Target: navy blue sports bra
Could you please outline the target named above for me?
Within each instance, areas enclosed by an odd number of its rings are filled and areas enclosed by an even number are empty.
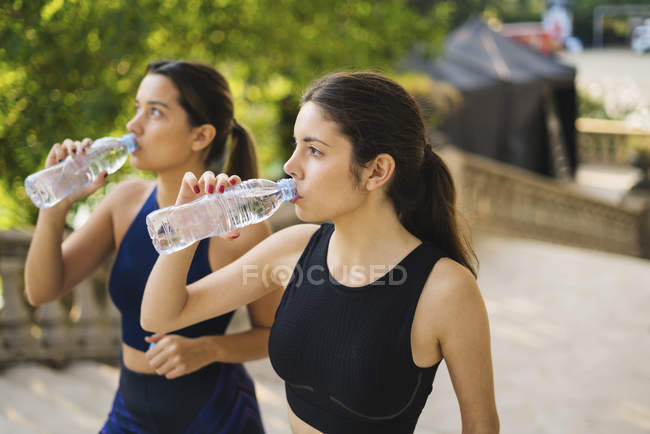
[[[147,351],[149,345],[143,338],[152,334],[142,329],[140,325],[141,304],[147,279],[159,255],[153,246],[146,227],[146,217],[149,213],[158,209],[156,197],[158,188],[154,188],[127,231],[119,248],[112,270],[109,281],[109,290],[111,298],[121,314],[122,330],[122,341],[131,347],[143,351]],[[233,314],[232,312],[204,321],[171,333],[189,337],[194,337],[223,334]],[[199,244],[189,270],[187,280],[188,284],[198,280],[211,272],[208,255],[209,239],[203,239]]]

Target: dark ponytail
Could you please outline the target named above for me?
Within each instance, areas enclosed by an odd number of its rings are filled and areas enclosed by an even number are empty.
[[[256,150],[254,141],[248,130],[242,125],[233,119],[233,126],[231,135],[230,150],[228,157],[224,165],[223,173],[232,174],[237,174],[243,179],[259,178],[259,174]]]
[[[476,268],[477,258],[468,241],[459,227],[456,205],[456,190],[452,175],[443,160],[427,144],[424,151],[423,161],[420,170],[418,189],[412,204],[404,209],[400,216],[400,220],[408,230],[419,238],[432,241],[452,258],[465,266],[476,276],[477,272]]]
[[[426,132],[420,111],[415,101],[401,86],[384,76],[369,72],[331,74],[318,81],[303,97],[302,104],[310,101],[316,103],[330,119],[337,123],[344,134],[350,138],[353,146],[353,163],[352,172],[358,179],[358,169],[382,153],[390,154],[396,162],[396,168],[386,193],[394,206],[400,221],[409,232],[421,239],[429,241],[443,250],[445,254],[467,268],[476,276],[476,257],[469,243],[459,230],[456,206],[456,192],[452,177],[446,165],[431,148],[426,139]]]
[[[243,179],[258,177],[257,157],[255,143],[250,133],[234,119],[234,104],[228,83],[224,76],[210,66],[196,62],[174,61],[158,61],[149,63],[147,70],[147,74],[158,74],[165,75],[173,81],[179,91],[179,102],[188,115],[190,124],[195,127],[206,124],[212,125],[216,130],[216,134],[206,151],[204,162],[206,167],[216,173],[222,172],[239,175]]]

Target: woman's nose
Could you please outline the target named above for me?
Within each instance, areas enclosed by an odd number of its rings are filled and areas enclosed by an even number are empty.
[[[128,131],[137,135],[141,134],[142,132],[142,128],[141,123],[139,120],[139,113],[137,113],[127,122],[126,127]]]
[[[300,178],[300,173],[299,166],[297,160],[297,153],[295,150],[294,152],[284,165],[283,168],[286,174],[290,175],[293,179]]]

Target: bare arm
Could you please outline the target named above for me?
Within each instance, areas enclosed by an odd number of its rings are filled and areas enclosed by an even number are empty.
[[[249,311],[253,328],[241,333],[229,335],[212,335],[190,338],[172,334],[168,335],[155,334],[144,339],[148,342],[155,342],[155,346],[146,352],[146,357],[156,373],[170,379],[176,378],[195,371],[213,362],[239,363],[262,358],[268,356],[268,339],[276,308],[281,297],[281,291],[275,291],[250,304]]]
[[[431,284],[437,286],[430,292],[433,296],[428,300],[436,338],[446,362],[458,401],[461,413],[463,434],[476,433],[499,433],[499,422],[495,400],[488,317],[481,294],[474,278],[466,269],[450,259],[444,258],[437,263],[432,274]]]
[[[317,225],[296,225],[278,232],[263,241],[237,260],[190,285],[186,285],[186,276],[197,244],[170,255],[161,255],[154,266],[147,282],[141,309],[141,325],[146,330],[164,333],[184,327],[225,313],[252,302],[281,289],[286,282],[277,282],[272,277],[274,270],[280,267],[293,269],[299,257],[311,236],[317,229]]]
[[[63,242],[63,233],[66,215],[74,201],[95,191],[106,182],[103,172],[95,182],[51,208],[40,211],[34,234],[28,252],[24,272],[26,290],[30,304],[37,305],[54,300],[63,295],[93,271],[111,251],[114,245],[112,218],[108,197],[95,209],[86,223]],[[91,141],[75,142],[66,140],[63,145],[55,145],[48,156],[48,167],[67,156],[71,149],[80,152],[83,147],[89,145]]]
[[[25,278],[26,290],[30,304],[37,305],[55,300],[66,293],[97,267],[113,248],[112,220],[106,206],[99,206],[92,214],[87,223],[78,230],[74,232],[63,242],[63,233],[65,217],[67,210],[62,209],[48,210],[41,211],[31,244],[27,256],[25,267]]]
[[[249,304],[247,310],[251,324],[251,329],[243,332],[230,335],[205,336],[205,343],[208,348],[212,348],[211,354],[214,361],[230,363],[239,363],[263,358],[268,356],[268,339],[276,310],[282,296],[282,290],[277,290]],[[220,238],[213,239],[210,246],[211,250],[211,256],[215,261],[210,262],[224,261],[229,262],[241,256],[267,237],[271,235],[271,229],[267,222],[263,222],[242,229],[240,237],[233,241],[224,240]],[[213,269],[219,268],[225,264],[214,264]]]
[[[212,344],[214,351],[214,361],[218,361],[228,363],[240,363],[264,358],[268,356],[268,341],[271,327],[273,323],[275,311],[282,297],[282,290],[276,290],[248,305],[248,311],[250,316],[252,328],[247,331],[230,335],[224,335],[210,336],[206,337],[208,345]]]

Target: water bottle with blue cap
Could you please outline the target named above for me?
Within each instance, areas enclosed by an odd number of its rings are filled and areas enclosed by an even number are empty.
[[[146,217],[147,227],[155,249],[161,254],[170,254],[186,247],[199,240],[227,233],[240,228],[263,221],[277,211],[283,202],[293,201],[297,195],[294,179],[281,179],[276,182],[264,179],[250,179],[232,187],[221,194],[206,195],[187,204],[171,206],[154,211]]]

